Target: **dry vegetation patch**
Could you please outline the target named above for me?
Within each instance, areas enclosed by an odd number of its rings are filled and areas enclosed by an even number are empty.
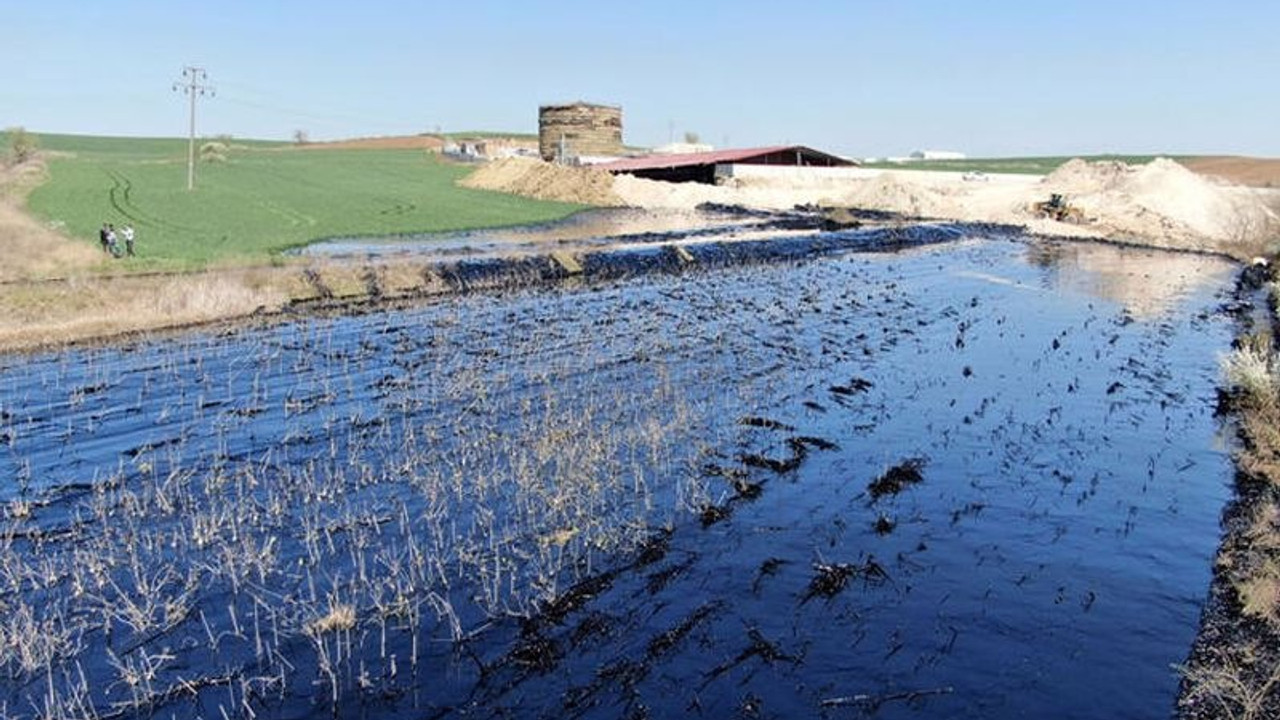
[[[13,283],[0,286],[0,297],[7,311],[0,316],[0,349],[14,349],[63,343],[74,340],[185,325],[248,315],[256,311],[279,309],[287,302],[288,274],[296,271],[257,269],[213,272],[189,275],[131,276],[78,276],[54,281]]]
[[[0,282],[37,278],[91,267],[101,262],[103,255],[84,243],[73,240],[41,224],[22,211],[20,207],[30,190],[47,178],[47,169],[43,160],[37,158],[17,165],[0,167],[0,256],[5,259],[0,265]]]
[[[1214,587],[1200,636],[1183,671],[1184,683],[1177,714],[1185,720],[1251,720],[1276,717],[1280,709],[1280,364],[1270,331],[1242,337],[1239,347],[1221,361],[1227,394],[1238,417],[1241,448],[1237,455],[1239,498],[1228,511],[1226,536],[1216,559]],[[1277,288],[1272,286],[1273,317]]]

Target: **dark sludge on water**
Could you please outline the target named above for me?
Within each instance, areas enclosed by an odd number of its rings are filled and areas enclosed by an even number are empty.
[[[925,464],[925,460],[920,458],[910,458],[892,467],[869,484],[868,488],[873,500],[877,500],[886,495],[896,495],[908,486],[923,482],[922,470]]]

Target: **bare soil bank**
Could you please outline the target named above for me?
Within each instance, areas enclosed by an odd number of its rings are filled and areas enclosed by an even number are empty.
[[[1258,158],[1234,156],[1205,156],[1181,161],[1194,172],[1219,178],[1239,185],[1262,188],[1280,188],[1280,158]]]

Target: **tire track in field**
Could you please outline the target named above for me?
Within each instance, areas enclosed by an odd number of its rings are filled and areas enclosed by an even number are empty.
[[[133,203],[131,196],[132,188],[132,182],[122,172],[102,168],[103,172],[112,180],[112,185],[109,191],[109,201],[113,208],[135,224],[143,227],[190,232],[199,232],[198,228],[171,222],[147,213]]]
[[[279,204],[265,200],[257,200],[253,200],[254,204],[273,214],[282,218],[289,223],[290,227],[309,226],[314,226],[318,223],[315,218]]]

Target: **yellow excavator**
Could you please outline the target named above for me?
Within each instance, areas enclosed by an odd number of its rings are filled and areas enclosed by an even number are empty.
[[[1087,222],[1082,209],[1076,206],[1070,205],[1062,194],[1056,193],[1050,195],[1049,200],[1032,203],[1031,211],[1036,217],[1052,219],[1061,222],[1076,224],[1083,224]]]

